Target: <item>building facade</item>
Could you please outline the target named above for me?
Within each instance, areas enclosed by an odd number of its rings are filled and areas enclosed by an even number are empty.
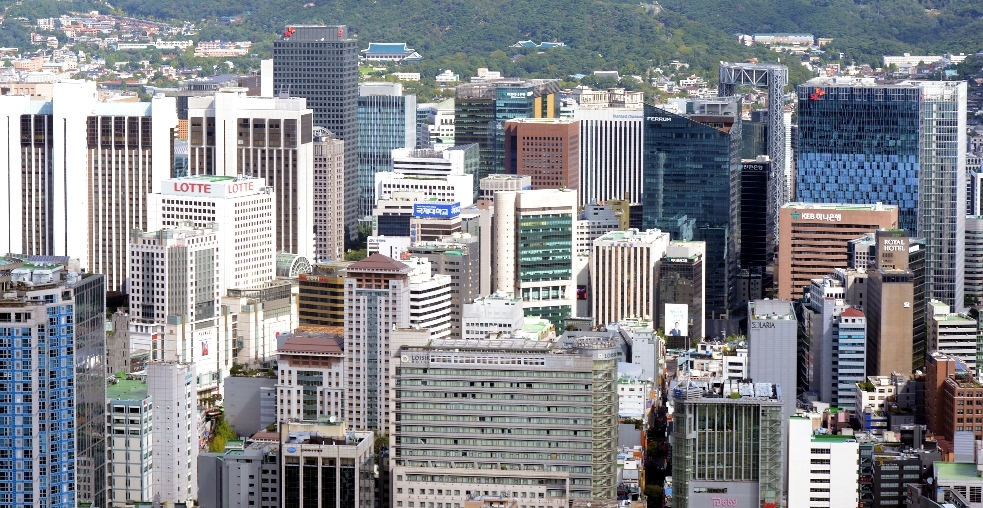
[[[82,501],[106,503],[107,480],[105,447],[106,395],[104,366],[105,330],[105,280],[102,275],[67,272],[67,265],[0,258],[4,264],[19,262],[21,267],[11,270],[9,282],[14,285],[0,300],[0,352],[6,358],[0,361],[0,374],[11,380],[32,379],[32,373],[37,373],[38,383],[6,383],[2,384],[3,410],[8,415],[5,427],[11,441],[6,459],[0,461],[0,474],[4,474],[8,490],[0,493],[0,503],[20,507],[38,506],[71,507]]]
[[[202,175],[164,180],[161,192],[150,195],[149,231],[156,231],[190,224],[195,228],[214,227],[220,247],[217,251],[221,292],[233,288],[248,288],[257,287],[275,278],[277,246],[278,204],[271,188],[266,186],[264,180],[257,178]]]
[[[898,206],[878,204],[870,205],[851,205],[800,203],[789,203],[781,208],[779,218],[779,250],[776,273],[779,298],[790,299],[795,298],[809,285],[811,280],[829,275],[837,268],[846,268],[848,264],[848,242],[867,233],[872,233],[878,229],[896,229],[898,221]]]
[[[275,250],[300,255],[308,259],[315,259],[314,195],[313,110],[307,107],[305,99],[295,96],[288,98],[247,96],[245,88],[222,89],[207,97],[193,97],[189,99],[189,174],[234,177],[241,175],[265,180],[267,186],[273,188],[277,219]]]
[[[492,290],[511,293],[522,298],[525,315],[542,317],[560,328],[565,319],[573,314],[575,299],[575,281],[573,277],[574,241],[574,227],[577,203],[575,190],[554,190],[501,191],[494,194],[493,243],[491,266]]]
[[[358,131],[358,150],[359,218],[370,216],[375,205],[375,173],[391,171],[393,166],[393,150],[398,149],[415,148],[417,139],[416,128],[416,113],[417,107],[415,95],[403,95],[402,85],[398,83],[387,83],[366,82],[359,84],[358,113],[357,125]]]
[[[472,495],[513,496],[526,502],[559,508],[577,501],[616,499],[617,397],[616,342],[580,338],[570,346],[559,346],[547,341],[458,339],[431,342],[428,347],[403,347],[394,355],[392,366],[395,384],[390,433],[393,444],[390,454],[394,506],[409,506],[408,502],[437,501],[462,504]]]
[[[642,164],[643,122],[644,114],[641,109],[613,108],[577,108],[572,117],[580,123],[580,187],[579,192],[580,206],[616,198],[625,198],[634,203],[642,201]]]
[[[737,299],[740,252],[741,102],[737,97],[689,100],[685,104],[685,113],[678,114],[646,104],[643,151],[643,223],[645,228],[656,228],[669,232],[673,239],[704,241],[706,245],[705,261],[707,290],[704,311],[708,319],[725,318],[740,304]]]
[[[665,255],[659,266],[659,283],[654,322],[663,330],[672,330],[665,325],[673,325],[666,322],[666,304],[687,305],[688,327],[688,336],[668,336],[669,347],[688,349],[691,339],[703,339],[706,335],[705,314],[704,310],[706,285],[706,276],[704,260],[706,253],[706,242],[672,240],[668,243]]]
[[[748,303],[748,370],[749,378],[757,382],[770,383],[776,386],[781,400],[785,417],[795,414],[797,391],[797,323],[794,310],[790,301],[784,300],[761,300]]]
[[[277,396],[277,422],[312,421],[334,417],[335,421],[339,421],[343,418],[344,404],[344,366],[343,337],[327,333],[307,332],[299,331],[290,335],[277,351],[277,360],[278,377],[276,386]]]
[[[928,296],[953,306],[962,305],[963,292],[966,167],[966,86],[965,82],[925,81],[880,82],[870,78],[816,78],[798,87],[798,119],[797,200],[818,203],[884,203],[899,207],[899,226],[926,240],[926,287]]]
[[[741,506],[779,506],[785,482],[783,411],[777,388],[771,384],[728,381],[722,387],[726,393],[705,394],[703,389],[687,382],[674,389],[672,395],[675,405],[672,444],[673,507],[709,507],[725,492],[728,500],[733,499]]]
[[[590,264],[592,296],[592,316],[597,324],[613,323],[628,318],[652,319],[657,313],[660,265],[669,245],[669,234],[656,230],[643,231],[629,230],[607,233],[594,241]]]
[[[313,148],[314,172],[314,196],[315,256],[315,260],[342,260],[344,255],[345,225],[344,207],[345,189],[345,150],[344,141],[335,137],[328,130],[315,128]]]
[[[580,163],[580,126],[577,120],[555,118],[517,118],[505,122],[504,156],[505,174],[529,175],[533,189],[574,189],[579,192],[581,172]]]
[[[788,440],[789,453],[788,484],[788,506],[797,506],[823,508],[831,508],[857,505],[859,500],[859,444],[855,436],[816,434],[813,430],[813,419],[806,416],[792,416],[789,421]]]
[[[153,499],[152,427],[153,401],[148,393],[146,379],[130,379],[126,376],[122,379],[116,378],[107,388],[107,451],[109,486],[107,497],[112,506],[125,506],[128,502]]]
[[[189,502],[197,498],[197,457],[202,444],[199,433],[197,403],[197,377],[193,364],[183,364],[175,362],[152,362],[147,364],[147,378],[148,394],[153,400],[156,409],[153,413],[152,449],[153,471],[153,494],[166,502]]]
[[[333,504],[340,507],[369,508],[374,506],[375,435],[371,432],[358,431],[354,432],[348,431],[345,423],[324,423],[285,423],[280,426],[280,497],[284,506],[323,506]]]
[[[345,279],[347,268],[353,263],[345,260],[327,263],[314,263],[312,273],[299,275],[299,320],[301,325],[310,325],[344,327],[345,304],[344,300],[345,290]]]
[[[158,97],[149,102],[127,104],[98,102],[95,82],[63,81],[53,85],[52,98],[39,102],[26,95],[0,97],[0,111],[4,111],[0,138],[6,139],[0,152],[0,166],[4,176],[0,181],[0,195],[9,205],[6,209],[10,216],[0,224],[0,251],[38,255],[76,257],[87,271],[104,274],[109,291],[125,291],[127,279],[127,243],[130,229],[148,227],[148,194],[159,190],[161,181],[170,176],[172,160],[171,139],[177,124],[174,98]]]
[[[429,261],[433,273],[450,277],[451,304],[450,323],[450,336],[456,338],[462,336],[462,319],[465,305],[469,304],[479,297],[481,267],[480,262],[480,243],[478,238],[466,233],[458,233],[435,242],[416,242],[407,250],[412,256]]]
[[[274,93],[304,98],[313,112],[313,125],[326,128],[338,139],[344,141],[344,225],[350,236],[356,232],[358,216],[358,41],[349,35],[347,25],[318,26],[293,25],[285,28],[281,38],[274,41],[273,54],[273,79]],[[284,249],[311,258],[315,258],[294,250]]]

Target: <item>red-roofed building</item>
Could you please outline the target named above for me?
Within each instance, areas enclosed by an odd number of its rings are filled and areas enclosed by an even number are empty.
[[[289,336],[278,348],[277,383],[277,421],[316,420],[323,417],[334,417],[340,421],[343,414],[344,376],[344,338],[340,335],[329,333],[298,331]]]

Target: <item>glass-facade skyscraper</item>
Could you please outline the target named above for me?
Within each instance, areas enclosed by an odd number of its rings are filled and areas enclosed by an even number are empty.
[[[741,102],[737,97],[691,99],[684,103],[685,111],[679,114],[649,105],[645,106],[645,123],[643,137],[643,224],[645,228],[656,228],[669,232],[672,240],[694,240],[706,242],[706,272],[705,312],[708,319],[724,318],[741,303],[737,301],[738,277],[740,256]]]
[[[11,281],[0,304],[0,505],[14,507],[75,507],[77,502],[89,502],[96,506],[106,506],[105,407],[105,280],[103,275],[66,273],[64,264],[55,263],[33,263],[22,259],[0,258],[0,268],[13,267]]]
[[[925,279],[927,299],[937,299],[955,307],[963,306],[964,239],[965,217],[966,84],[962,82],[939,82],[917,81],[883,82],[870,79],[816,78],[798,87],[798,115],[797,200],[802,202],[868,204],[880,202],[899,206],[899,227],[925,239]]]
[[[358,206],[359,219],[371,216],[375,203],[375,173],[392,170],[392,150],[400,148],[415,148],[417,139],[416,104],[416,95],[402,95],[402,86],[397,83],[364,83],[359,87],[358,110],[358,185],[359,189]]]

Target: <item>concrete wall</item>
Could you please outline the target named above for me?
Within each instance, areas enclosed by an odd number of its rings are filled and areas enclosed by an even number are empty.
[[[250,436],[270,424],[275,420],[266,421],[263,417],[261,406],[261,389],[266,388],[274,390],[276,380],[268,378],[227,377],[224,381],[225,394],[223,401],[226,419],[239,436]],[[271,391],[267,393],[276,393]]]

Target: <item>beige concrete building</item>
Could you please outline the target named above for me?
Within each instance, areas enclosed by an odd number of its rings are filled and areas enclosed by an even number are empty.
[[[811,284],[811,280],[831,274],[835,269],[848,267],[848,255],[847,242],[882,228],[893,229],[898,227],[898,206],[881,204],[863,205],[797,203],[789,203],[781,208],[779,216],[780,238],[779,242],[778,265],[776,272],[778,283],[778,299],[790,299],[800,297],[803,289]]]
[[[913,320],[916,303],[914,291],[914,273],[910,270],[908,261],[909,239],[905,231],[900,230],[880,230],[875,233],[876,262],[868,271],[867,295],[865,308],[867,316],[867,374],[874,376],[889,376],[896,372],[910,372],[913,365]]]

